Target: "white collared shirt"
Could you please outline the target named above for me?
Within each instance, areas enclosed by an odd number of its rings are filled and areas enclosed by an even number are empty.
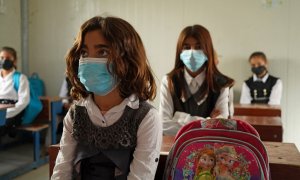
[[[59,96],[61,99],[62,97],[62,103],[65,104],[69,104],[71,102],[69,92],[70,94],[68,87],[69,89],[68,85],[69,86],[67,81],[65,77],[64,79],[60,89]]]
[[[0,99],[6,99],[17,100],[17,102],[14,107],[10,108],[7,109],[7,111],[6,118],[10,118],[15,116],[19,114],[22,110],[24,110],[29,103],[30,98],[30,94],[29,83],[27,77],[23,74],[20,75],[19,86],[18,93],[14,87],[13,76],[13,75],[15,71],[14,69],[13,71],[3,78],[2,75],[1,75],[0,76]],[[0,69],[0,75],[2,73],[2,69]]]
[[[270,95],[268,104],[271,105],[280,105],[282,93],[282,81],[279,79],[278,79],[275,84],[272,88],[271,93]],[[251,104],[252,99],[250,89],[245,82],[244,82],[242,86],[241,96],[240,101],[241,104]],[[269,76],[268,72],[262,79],[258,78],[254,73],[252,78],[253,78],[254,83],[256,81],[261,81],[265,84]]]
[[[134,157],[130,165],[130,172],[127,179],[130,180],[154,179],[159,157],[162,140],[162,125],[157,112],[156,108],[151,108],[140,124],[137,134],[137,144],[133,156]],[[70,116],[69,111],[64,120],[64,128],[62,137],[60,143],[60,150],[57,157],[56,162],[51,179],[62,179],[64,180],[71,179],[74,166],[72,163],[75,157],[75,147],[77,143],[73,138],[71,134],[73,127],[72,128],[73,121]],[[134,94],[128,98],[124,99],[122,103],[112,108],[103,115],[101,113],[99,109],[94,102],[91,96],[74,103],[78,105],[86,107],[89,116],[94,125],[104,127],[110,126],[119,120],[126,106],[135,109],[139,108],[139,101]]]
[[[192,121],[208,117],[202,117],[192,116],[189,114],[184,112],[180,112],[176,111],[174,114],[174,106],[173,101],[168,85],[168,80],[166,75],[162,79],[160,90],[160,96],[159,115],[163,122],[163,131],[164,135],[175,135],[180,128],[184,125]],[[220,94],[215,105],[214,109],[219,110],[220,112],[220,116],[226,118],[229,116],[229,87],[221,89]],[[194,78],[191,77],[185,69],[184,71],[184,77],[190,89],[191,93],[196,92],[205,80],[206,72],[205,70],[198,75]],[[199,105],[205,101],[206,96],[197,103]],[[193,84],[195,80],[197,85],[193,88],[192,82]],[[182,99],[184,103],[186,99]]]
[[[206,70],[204,70],[198,75],[194,78],[185,70],[184,71],[184,77],[189,87],[192,94],[196,93],[204,81],[205,80],[205,76]]]

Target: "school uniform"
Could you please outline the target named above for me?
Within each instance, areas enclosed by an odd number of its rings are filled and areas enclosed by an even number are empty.
[[[280,105],[281,98],[282,94],[282,82],[280,79],[270,75],[268,73],[262,78],[258,78],[255,74],[243,83],[242,88],[240,102],[242,104],[253,104],[257,103],[275,105]]]
[[[10,108],[7,109],[6,119],[7,118],[11,118],[17,115],[23,111],[29,103],[30,98],[30,94],[29,83],[27,77],[23,74],[21,74],[20,79],[20,83],[18,91],[18,93],[14,87],[13,75],[15,71],[14,69],[12,72],[5,77],[0,76],[0,101],[4,102],[6,100],[11,100],[11,103],[16,102],[14,107]],[[3,69],[0,69],[0,74],[2,70]]]
[[[60,149],[51,179],[73,179],[77,176],[88,179],[126,179],[130,180],[139,179],[154,179],[155,174],[159,158],[162,139],[162,126],[156,109],[152,107],[146,102],[140,102],[134,94],[129,97],[124,99],[122,103],[114,107],[103,115],[93,100],[91,96],[74,103],[64,119],[64,131],[60,143]]]
[[[220,92],[214,92],[210,91],[207,95],[203,96],[201,95],[203,86],[202,86],[206,76],[206,69],[194,78],[190,76],[185,68],[180,78],[184,78],[184,89],[187,96],[185,97],[178,94],[176,95],[177,88],[175,86],[175,95],[171,94],[170,90],[167,76],[164,76],[161,83],[160,96],[160,100],[159,113],[163,122],[163,133],[166,135],[175,135],[180,128],[184,125],[194,120],[202,118],[206,118],[210,116],[211,112],[215,109],[220,110],[220,117],[228,118],[229,114],[229,89],[228,87],[220,89]]]

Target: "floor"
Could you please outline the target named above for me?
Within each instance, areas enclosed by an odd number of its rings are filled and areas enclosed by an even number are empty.
[[[49,179],[49,164],[46,164],[42,166],[27,173],[16,178],[14,179],[17,180],[45,180]]]
[[[1,139],[0,146],[0,180],[5,179],[9,179],[8,180],[12,179],[21,180],[45,180],[49,179],[49,164],[47,163],[35,169],[33,169],[29,171],[28,172],[14,178],[5,178],[7,174],[16,169],[22,167],[28,167],[31,162],[33,162],[33,146],[32,142],[18,142],[17,140],[17,144],[15,141],[11,142],[9,138],[7,143],[7,140],[8,139]],[[5,143],[2,142],[6,141]],[[11,177],[11,175],[8,176]]]

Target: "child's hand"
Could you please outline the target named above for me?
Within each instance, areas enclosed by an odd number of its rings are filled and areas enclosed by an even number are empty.
[[[210,115],[211,118],[216,118],[221,115],[220,111],[216,109],[214,109]]]

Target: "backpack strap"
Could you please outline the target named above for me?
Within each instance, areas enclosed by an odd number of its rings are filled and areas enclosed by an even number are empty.
[[[17,71],[15,71],[13,75],[14,87],[14,89],[18,92],[19,87],[20,83],[20,81],[21,73]]]

